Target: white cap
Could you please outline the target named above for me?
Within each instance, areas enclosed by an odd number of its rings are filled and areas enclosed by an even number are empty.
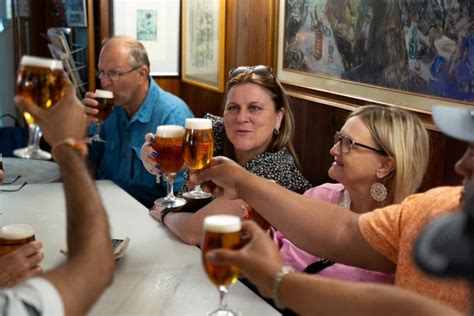
[[[231,215],[213,215],[205,218],[204,221],[204,230],[206,231],[218,233],[228,233],[237,232],[241,230],[241,221],[240,217]]]
[[[158,137],[167,138],[181,137],[184,133],[184,129],[182,126],[176,125],[161,125],[157,127],[156,134]]]
[[[49,68],[54,70],[57,69],[61,70],[63,69],[63,65],[62,61],[58,60],[44,58],[32,56],[25,55],[21,57],[20,65],[26,66],[26,65],[30,66],[34,66],[44,68]]]
[[[15,240],[30,237],[34,235],[34,230],[31,225],[25,224],[11,224],[3,227],[0,231],[0,237],[4,239]]]
[[[212,129],[212,120],[208,119],[200,118],[189,118],[185,120],[185,128],[188,129],[199,130],[203,130]]]
[[[95,92],[95,97],[97,98],[101,98],[112,99],[113,97],[113,93],[114,92],[105,90],[97,89]]]

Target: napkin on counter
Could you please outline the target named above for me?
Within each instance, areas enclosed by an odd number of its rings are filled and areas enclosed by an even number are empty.
[[[125,239],[112,239],[112,243],[113,247],[115,260],[117,260],[123,257],[125,253],[128,248],[130,242],[130,238],[128,237],[123,238]],[[68,255],[68,251],[66,247],[64,249],[60,249],[60,253],[64,255]]]

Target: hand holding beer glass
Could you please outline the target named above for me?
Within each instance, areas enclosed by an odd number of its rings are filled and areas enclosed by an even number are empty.
[[[235,249],[241,247],[241,221],[239,217],[230,215],[213,215],[205,218],[203,225],[203,234],[201,246],[203,263],[204,269],[209,279],[218,287],[220,300],[218,309],[210,313],[211,316],[230,316],[237,315],[237,313],[228,308],[225,299],[225,297],[228,291],[228,287],[236,282],[238,277],[238,267],[231,265],[216,265],[207,261],[206,257],[206,253],[211,250],[220,248],[229,249]]]
[[[101,127],[104,122],[112,112],[114,100],[113,99],[113,92],[110,91],[97,89],[95,92],[95,97],[98,102],[97,109],[98,110],[96,126],[95,133],[89,140],[99,142],[105,142],[100,136],[100,131]]]
[[[173,186],[176,175],[181,169],[183,165],[183,150],[182,152],[184,130],[182,126],[174,125],[162,125],[157,127],[157,129],[154,141],[151,145],[158,155],[155,159],[160,165],[160,168],[163,175],[167,182],[167,196],[163,198],[157,199],[154,203],[155,207],[178,207],[186,204],[186,200],[181,198],[177,198],[174,194]]]
[[[41,108],[48,109],[54,104],[62,98],[66,87],[66,80],[62,62],[58,60],[48,59],[24,55],[21,59],[16,84],[16,94],[23,97]],[[34,118],[30,113],[24,112],[23,114],[29,128],[29,138],[27,148],[16,149],[14,152],[15,155],[22,158],[40,159],[51,160],[51,154],[40,149],[39,144],[41,136],[41,131]]]
[[[213,156],[214,147],[214,143],[212,131],[212,122],[210,119],[196,118],[188,118],[185,122],[185,131],[183,141],[183,149],[184,161],[186,165],[193,173],[209,167]],[[199,185],[192,190],[183,194],[184,197],[192,199],[202,199],[211,197],[212,195],[203,191]]]

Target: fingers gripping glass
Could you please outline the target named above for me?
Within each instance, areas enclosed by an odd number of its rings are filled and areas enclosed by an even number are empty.
[[[342,153],[345,154],[349,153],[354,146],[359,146],[376,152],[383,155],[387,156],[387,154],[384,149],[379,149],[363,144],[356,142],[350,138],[346,136],[341,135],[340,132],[336,132],[334,136],[334,144],[340,143]]]
[[[116,71],[112,71],[106,72],[102,70],[97,70],[96,73],[96,77],[100,79],[103,79],[104,76],[108,77],[110,80],[115,81],[119,80],[121,76],[123,76],[132,72],[138,69],[143,66],[140,65],[140,66],[135,67],[130,70],[123,72]]]
[[[257,65],[252,67],[248,66],[242,66],[232,69],[229,73],[229,77],[232,78],[243,73],[249,72],[252,73],[256,74],[260,76],[268,76],[273,74],[273,71],[271,67],[263,65]]]

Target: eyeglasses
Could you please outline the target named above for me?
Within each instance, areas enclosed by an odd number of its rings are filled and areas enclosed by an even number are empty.
[[[100,79],[101,79],[105,76],[107,76],[110,80],[115,81],[119,80],[121,76],[125,75],[134,71],[138,69],[143,66],[138,66],[126,72],[113,71],[105,72],[101,70],[97,70],[96,73],[96,77]]]
[[[256,74],[260,76],[268,76],[273,74],[273,71],[271,67],[263,65],[257,65],[252,67],[248,66],[240,66],[229,71],[229,77],[232,78],[243,73],[248,72]]]
[[[349,153],[354,146],[358,146],[374,151],[383,155],[387,156],[387,154],[384,149],[379,149],[366,145],[356,142],[350,138],[346,136],[341,135],[340,132],[336,132],[334,136],[334,144],[340,143],[342,153],[345,154]]]

